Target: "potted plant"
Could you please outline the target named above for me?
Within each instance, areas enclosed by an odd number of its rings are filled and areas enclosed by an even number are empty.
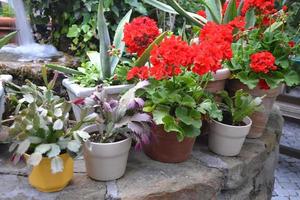
[[[293,69],[291,57],[300,53],[300,45],[292,40],[294,37],[285,32],[285,22],[287,15],[284,10],[276,11],[272,3],[264,9],[264,2],[261,2],[261,5],[246,4],[242,9],[254,13],[252,25],[249,29],[237,33],[239,39],[232,44],[233,52],[233,58],[226,63],[232,74],[233,79],[228,82],[228,91],[233,95],[237,90],[242,89],[255,97],[258,97],[267,94],[263,101],[263,110],[259,112],[255,112],[251,117],[253,124],[248,137],[251,138],[257,138],[262,135],[271,110],[276,98],[281,92],[283,83],[289,86],[300,84],[300,75]]]
[[[44,192],[53,192],[62,190],[70,181],[73,176],[73,157],[81,153],[81,141],[86,139],[90,136],[85,132],[79,129],[85,124],[93,121],[93,116],[86,116],[82,115],[82,119],[72,127],[68,119],[71,104],[64,99],[54,95],[52,89],[54,86],[57,74],[54,79],[48,83],[45,75],[44,77],[47,87],[39,87],[27,80],[27,84],[20,87],[11,83],[11,87],[15,89],[14,94],[19,94],[23,97],[19,101],[14,118],[14,122],[10,128],[9,132],[13,142],[8,150],[12,153],[11,161],[15,164],[25,158],[28,165],[33,166],[32,170],[29,175],[29,183],[38,190]]]
[[[144,152],[151,158],[163,162],[176,163],[185,161],[190,155],[196,138],[200,133],[203,118],[217,118],[221,120],[221,112],[217,107],[212,95],[203,90],[209,79],[209,73],[212,67],[209,62],[207,64],[206,59],[211,60],[217,59],[214,54],[209,54],[209,48],[204,48],[204,46],[190,45],[179,37],[171,34],[167,37],[158,45],[155,45],[150,54],[150,66],[136,67],[131,69],[127,75],[127,80],[138,79],[149,79],[150,85],[144,89],[144,92],[140,94],[146,101],[144,111],[151,113],[155,124],[151,133],[150,143],[143,146]],[[200,59],[195,59],[198,53],[208,55]],[[207,53],[203,53],[204,49],[206,49]]]
[[[239,154],[246,137],[250,130],[252,124],[252,120],[248,116],[260,109],[260,105],[263,99],[259,97],[254,98],[250,95],[246,93],[242,90],[238,90],[233,97],[229,97],[228,93],[225,91],[218,93],[222,98],[222,103],[220,103],[220,107],[223,113],[223,121],[212,120],[210,123],[209,138],[208,146],[210,150],[217,154],[224,156],[235,156]]]
[[[0,37],[1,37],[15,31],[15,20],[12,10],[9,6],[8,3],[1,3],[0,12]]]
[[[124,34],[126,34],[124,27],[127,26],[131,16],[132,10],[127,13],[120,22],[116,30],[113,43],[111,44],[103,8],[103,1],[99,1],[98,16],[98,29],[100,44],[100,53],[96,52],[88,52],[89,61],[83,64],[78,70],[74,70],[61,66],[49,64],[47,67],[60,71],[68,75],[72,75],[74,77],[63,80],[63,84],[67,89],[69,96],[71,100],[81,97],[88,97],[95,91],[96,85],[101,84],[105,85],[104,89],[108,95],[117,96],[122,92],[124,92],[134,85],[125,84],[117,80],[115,72],[119,63],[125,48],[125,39]],[[135,33],[139,30],[139,38],[147,38],[142,41],[143,51],[140,47],[139,54],[140,58],[133,62],[135,66],[144,64],[149,51],[154,43],[158,43],[167,34],[165,33],[159,34],[159,30],[155,22],[153,27],[147,28],[150,23],[146,23],[151,19],[147,18],[147,22],[143,20],[140,24],[140,29],[136,29],[134,33],[127,31],[127,38],[135,38]],[[73,109],[76,119],[79,119],[80,113],[80,109],[74,105]],[[152,34],[147,34],[147,31],[152,31]],[[141,20],[137,19],[136,20],[141,22]],[[151,20],[152,24],[153,20]]]
[[[142,144],[149,142],[150,127],[152,120],[151,116],[142,112],[144,101],[140,98],[136,98],[135,95],[136,91],[148,85],[147,80],[139,83],[134,87],[130,89],[118,100],[111,99],[106,96],[105,91],[100,85],[97,89],[91,96],[84,99],[78,99],[75,101],[78,105],[82,105],[95,108],[96,113],[98,114],[97,121],[99,123],[84,128],[83,131],[90,133],[90,138],[84,142],[84,157],[88,176],[95,180],[104,181],[114,180],[123,176],[126,168],[128,156],[131,144],[133,138],[136,142],[136,148],[140,148]]]

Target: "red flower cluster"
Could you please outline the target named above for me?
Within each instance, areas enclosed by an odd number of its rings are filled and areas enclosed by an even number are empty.
[[[196,13],[199,15],[205,18],[207,17],[206,12],[204,10],[200,10]]]
[[[259,11],[260,12],[265,15],[274,14],[272,13],[276,12],[275,5],[275,0],[245,0],[244,3],[244,5],[242,9],[242,14],[244,15],[249,9],[254,8],[258,9]]]
[[[271,70],[276,70],[277,68],[275,65],[275,57],[270,52],[266,51],[262,51],[251,55],[250,59],[251,59],[250,67],[254,72],[259,73],[261,72],[266,74]]]
[[[149,68],[147,66],[144,66],[140,67],[133,67],[127,74],[127,80],[132,80],[130,79],[137,78],[143,80],[147,80],[149,77]]]
[[[127,47],[128,52],[133,53],[137,53],[139,57],[144,51],[156,38],[159,34],[159,30],[155,21],[147,17],[136,17],[131,23],[127,23],[124,28],[124,37],[123,41],[124,41]]]
[[[258,84],[259,88],[265,90],[269,90],[270,88],[266,81],[264,79],[260,79]]]
[[[150,63],[151,61],[152,66],[150,69],[150,75],[154,77],[154,78],[158,80],[180,74],[181,72],[181,67],[188,67],[192,64],[193,60],[191,49],[187,42],[183,41],[180,37],[172,36],[165,39],[159,46],[155,46],[151,52]]]
[[[211,71],[214,72],[221,68],[221,65],[223,60],[232,58],[232,52],[231,45],[233,41],[233,37],[232,33],[233,31],[233,27],[229,25],[219,25],[213,22],[208,22],[201,31],[199,38],[200,38],[200,44],[193,46],[193,52],[195,53],[194,58],[194,63],[193,72],[202,75],[207,73]]]
[[[244,31],[246,26],[246,24],[245,17],[241,16],[237,16],[235,19],[230,22],[229,23],[229,24],[231,27],[239,29],[240,31]]]

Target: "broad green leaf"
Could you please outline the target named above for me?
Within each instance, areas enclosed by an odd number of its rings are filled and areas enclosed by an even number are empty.
[[[177,0],[166,0],[169,5],[175,9],[173,10],[175,10],[183,16],[188,20],[194,24],[201,27],[205,25],[205,22],[199,21],[199,20],[195,18],[183,9],[176,1]],[[220,0],[215,0],[218,1]]]
[[[253,75],[249,74],[248,72],[242,71],[238,73],[236,77],[243,83],[247,85],[250,89],[254,89],[257,85],[259,81],[258,78]]]
[[[190,109],[188,109],[184,107],[178,107],[175,112],[177,118],[183,122],[183,123],[187,125],[191,125],[199,129],[200,129],[201,125],[201,118],[200,120],[201,115],[197,115],[197,111],[194,111]],[[192,113],[195,112],[196,114]]]
[[[209,21],[213,21],[218,24],[221,24],[222,22],[222,5],[220,0],[204,0],[203,2],[206,8],[206,13],[208,22]]]
[[[223,24],[227,24],[231,21],[234,20],[237,15],[236,0],[230,0],[227,7],[226,11],[224,15]]]
[[[159,106],[154,110],[152,114],[153,114],[153,118],[154,122],[158,125],[163,124],[163,118],[168,115],[169,115],[170,108],[167,106],[163,106],[161,105]]]
[[[251,9],[247,11],[246,16],[246,29],[247,29],[251,28],[255,26],[256,20],[255,9]]]
[[[193,107],[197,104],[196,103],[193,97],[189,96],[190,95],[185,95],[182,100],[182,105],[184,105],[189,107]]]
[[[263,76],[263,77],[267,83],[270,87],[272,89],[278,87],[280,83],[284,81],[285,79],[284,80],[284,75],[282,73],[275,71],[274,72],[270,72],[270,74],[266,75]]]
[[[185,134],[186,137],[194,138],[200,135],[201,131],[201,129],[192,125],[188,125],[183,123],[181,123],[179,124]],[[200,124],[200,128],[202,126],[202,122],[200,121],[199,120]]]
[[[63,161],[59,156],[56,157],[51,159],[51,171],[54,175],[56,173],[63,172],[64,168]]]
[[[0,49],[5,45],[9,43],[10,41],[11,40],[16,36],[17,32],[17,31],[10,33],[5,36],[1,38],[0,39]]]
[[[111,46],[110,38],[106,21],[104,14],[103,1],[99,1],[98,12],[98,31],[100,43],[100,48],[99,46],[100,52],[100,59],[102,74],[104,80],[107,79],[111,78],[112,71],[111,71],[109,51],[109,47]]]
[[[69,150],[75,153],[77,153],[79,150],[81,146],[80,142],[76,140],[73,140],[69,142],[67,147],[68,149]]]
[[[290,71],[284,75],[284,78],[287,85],[290,86],[299,85],[300,83],[300,77],[299,73],[298,73],[295,71],[292,70]]]
[[[53,64],[46,64],[45,66],[48,68],[58,71],[67,75],[84,75],[84,73],[80,72],[77,70],[72,69],[64,66]]]
[[[51,149],[51,145],[49,144],[42,144],[38,145],[35,149],[35,152],[42,154],[44,154],[50,150]]]
[[[28,139],[26,139],[19,144],[16,152],[21,155],[23,155],[28,149],[30,145],[30,140]]]
[[[51,149],[50,152],[49,150],[47,154],[48,158],[52,158],[58,156],[59,155],[61,151],[60,150],[60,146],[59,146],[56,144],[49,144],[51,145]]]
[[[175,120],[172,116],[168,115],[163,118],[163,120],[164,128],[166,132],[176,132],[177,134],[177,138],[179,141],[183,141],[184,137],[184,133],[181,127],[179,127]]]
[[[148,47],[143,53],[137,60],[134,64],[134,66],[140,67],[145,65],[149,59],[151,50],[153,49],[155,45],[159,45],[167,35],[168,33],[169,32],[164,32],[158,36]]]
[[[34,152],[36,153],[31,154],[28,159],[27,162],[28,165],[36,166],[39,165],[40,161],[41,163],[42,158],[42,154],[38,152]]]
[[[67,36],[67,37],[71,38],[75,38],[79,36],[78,35],[80,34],[80,28],[76,25],[75,24],[71,26],[68,31]]]
[[[111,72],[114,73],[116,67],[119,62],[120,58],[122,55],[125,48],[125,43],[121,40],[123,40],[123,35],[125,25],[130,21],[130,19],[132,12],[132,8],[131,10],[127,12],[127,13],[122,19],[119,23],[119,24],[115,32],[114,41],[113,40],[113,45],[116,49],[120,50],[120,56],[115,56],[111,57]]]

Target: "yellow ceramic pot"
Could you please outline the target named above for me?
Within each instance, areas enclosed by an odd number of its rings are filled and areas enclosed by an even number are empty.
[[[31,186],[42,192],[56,192],[61,190],[65,188],[71,180],[73,176],[74,161],[73,160],[68,154],[63,154],[59,156],[62,158],[64,167],[63,172],[61,172],[54,174],[51,171],[51,159],[47,158],[43,158],[39,165],[34,167],[33,168],[29,176],[29,182]],[[28,155],[26,155],[26,158],[28,158]]]

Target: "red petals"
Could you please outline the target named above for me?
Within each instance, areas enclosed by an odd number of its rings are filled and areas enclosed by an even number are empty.
[[[200,10],[196,13],[199,15],[205,18],[207,17],[206,12],[204,10]]]
[[[288,8],[285,4],[282,8],[283,11],[287,11],[288,9]]]
[[[261,72],[266,74],[271,70],[277,70],[277,68],[275,65],[275,57],[270,52],[266,51],[261,51],[263,52],[256,53],[251,55],[251,60],[250,67],[254,72],[259,73]]]
[[[259,88],[265,90],[269,90],[270,88],[266,81],[264,79],[260,79],[258,84]]]
[[[276,12],[275,5],[275,0],[245,0],[244,3],[244,5],[242,9],[242,14],[245,15],[248,10],[252,8],[256,8],[261,14],[267,15],[272,14]]]
[[[292,48],[297,44],[293,41],[291,41],[288,43],[291,48]]]
[[[127,74],[127,80],[130,80],[134,78],[137,78],[141,80],[147,80],[149,77],[149,68],[146,66],[142,66],[144,67],[133,67]]]
[[[127,23],[124,28],[124,37],[123,41],[124,41],[127,47],[127,51],[130,53],[137,53],[140,57],[144,51],[156,38],[159,34],[159,30],[155,21],[147,17],[136,17],[131,23]]]

